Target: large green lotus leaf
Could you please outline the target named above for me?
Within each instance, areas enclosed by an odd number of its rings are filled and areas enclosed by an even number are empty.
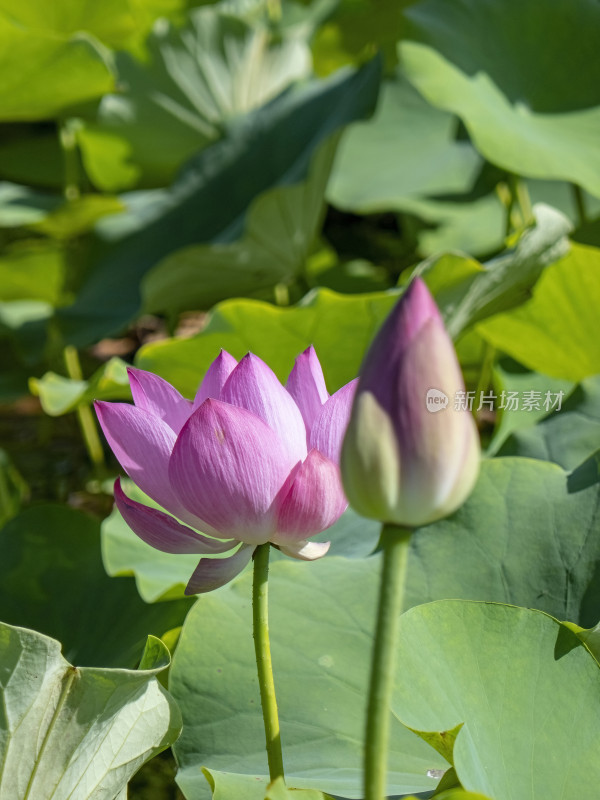
[[[188,800],[208,800],[209,796],[213,800],[251,800],[264,800],[269,784],[269,776],[262,776],[238,774],[203,768],[195,777],[193,781],[193,794],[185,793]],[[212,794],[208,793],[206,782],[208,782]]]
[[[326,75],[345,65],[361,63],[364,58],[375,50],[379,50],[384,54],[387,71],[392,69],[397,62],[396,43],[401,33],[403,22],[401,14],[403,8],[416,0],[397,0],[391,3],[378,0],[322,0],[313,4],[317,10],[325,10],[324,19],[317,27],[312,42],[312,47],[316,73]]]
[[[343,125],[369,114],[376,100],[381,68],[379,60],[375,59],[356,72],[345,72],[325,81],[311,83],[301,89],[285,93],[265,107],[247,115],[237,124],[229,137],[205,150],[191,162],[178,183],[171,189],[146,196],[141,213],[116,216],[117,228],[104,229],[104,251],[97,261],[75,304],[60,315],[67,338],[74,344],[88,343],[119,329],[140,310],[140,281],[147,272],[164,257],[178,248],[223,237],[228,228],[230,239],[238,234],[248,207],[255,197],[270,188],[300,183],[304,180],[316,148]]]
[[[511,602],[534,607],[587,626],[595,625],[599,601],[600,523],[596,512],[600,496],[600,483],[587,481],[587,486],[569,487],[569,475],[556,465],[525,459],[508,458],[484,461],[478,486],[462,508],[449,519],[418,530],[413,537],[408,573],[407,606],[447,597]],[[241,613],[249,614],[249,575],[247,571],[238,583],[201,600],[186,622],[174,669],[177,674],[177,658],[183,652],[182,672],[171,686],[188,712],[188,734],[181,741],[182,784],[190,797],[202,797],[203,776],[199,768],[206,765],[212,772],[262,774],[254,761],[260,753],[255,742],[262,742],[258,726],[250,745],[236,733],[252,695],[240,685],[238,650],[234,658],[228,633],[251,624]],[[336,563],[343,561],[334,557],[309,565],[303,574],[320,588],[306,595],[313,600],[304,605],[302,565],[285,559],[273,565],[273,576],[285,573],[284,585],[294,607],[295,619],[282,618],[288,600],[281,600],[283,589],[272,589],[273,637],[280,636],[281,655],[275,658],[276,675],[283,673],[288,658],[300,659],[308,670],[322,655],[305,650],[328,615],[329,603],[342,603],[336,620],[352,615],[357,630],[372,630],[372,623],[362,623],[378,568],[377,557],[355,560],[343,559],[345,576],[338,585]],[[212,710],[224,703],[241,711],[231,722],[232,729],[212,722]],[[198,668],[198,659],[205,659],[201,669],[203,692],[194,702],[191,696],[191,670]],[[296,684],[288,690],[297,699],[301,680],[311,684],[308,699],[318,692],[310,675],[297,676],[293,669],[289,680]],[[219,626],[218,653],[201,653],[202,642],[212,637],[212,625]],[[348,786],[335,787],[322,781],[313,783],[325,791],[350,797]],[[354,659],[337,659],[330,649],[323,650],[346,670]],[[226,742],[240,741],[239,749],[232,753]],[[248,679],[253,668],[249,641]],[[197,644],[192,645],[192,633],[196,625],[202,628],[193,636]],[[347,686],[348,676],[345,671],[339,682]],[[331,712],[329,698],[321,702]],[[348,641],[347,630],[338,631]],[[333,753],[328,762],[340,760]],[[353,594],[346,602],[345,591]],[[290,736],[302,730],[296,726]]]
[[[572,623],[563,623],[579,637],[586,645],[596,660],[596,661],[600,663],[600,623],[590,629],[584,629]],[[597,455],[597,463],[600,463],[600,450]]]
[[[78,0],[55,0],[51,4],[41,0],[30,0],[26,3],[20,3],[16,0],[0,0],[0,15],[5,15],[22,27],[41,33],[50,33],[58,36],[72,34],[82,31],[90,33],[109,47],[117,50],[132,47],[137,48],[141,40],[146,36],[154,21],[160,16],[180,20],[186,4],[185,0],[106,0],[101,4],[83,3]]]
[[[484,795],[479,792],[471,792],[458,788],[454,788],[435,795],[436,800],[492,800],[489,797]],[[408,797],[406,800],[410,800]]]
[[[574,487],[568,473],[555,464],[544,461],[507,457],[483,461],[479,482],[467,501],[452,517],[420,529],[413,537],[407,594],[408,605],[453,597],[477,600],[490,600],[535,608],[588,627],[596,623],[600,604],[600,519],[596,511],[600,496],[600,485],[591,481]]]
[[[362,749],[366,691],[379,569],[379,557],[360,559],[331,557],[309,564],[284,558],[272,564],[270,579],[270,631],[287,782],[289,787],[310,788],[349,798],[362,797]],[[188,799],[203,800],[211,795],[202,767],[226,774],[239,793],[215,793],[215,798],[261,799],[256,790],[239,791],[252,780],[268,775],[252,638],[251,571],[247,571],[233,583],[199,599],[186,620],[173,661],[169,687],[184,713],[184,731],[175,749],[180,769],[177,779]],[[392,718],[389,784],[390,795],[424,791],[434,789],[439,772],[449,766],[445,760],[422,740]]]
[[[87,33],[57,34],[20,24],[13,16],[11,10],[0,7],[0,72],[3,76],[0,92],[0,121],[42,120],[56,117],[70,106],[97,98],[112,89],[114,84],[110,54],[96,39]]]
[[[317,790],[306,790],[288,789],[283,778],[280,777],[268,787],[264,800],[333,800],[329,795],[325,795],[321,792]]]
[[[183,597],[185,587],[198,563],[200,556],[192,554],[170,554],[159,551],[142,541],[129,527],[115,506],[110,514],[101,525],[103,563],[108,574],[112,576],[134,576],[139,594],[146,603]],[[123,479],[122,484],[127,495],[133,499],[155,508],[161,508],[128,479]]]
[[[569,492],[579,492],[600,483],[600,449],[598,449],[587,459],[569,474],[568,479]]]
[[[432,104],[459,115],[465,124],[475,145],[488,160],[515,173],[529,177],[567,180],[579,184],[593,194],[600,195],[600,154],[596,145],[600,131],[600,70],[596,56],[596,32],[600,23],[600,9],[594,0],[552,0],[542,5],[535,0],[507,4],[505,0],[426,0],[407,10],[408,30],[399,50],[401,62],[408,78]],[[490,31],[496,46],[490,46]]]
[[[124,210],[124,206],[120,199],[112,196],[93,194],[86,194],[62,204],[51,210],[49,214],[32,227],[36,231],[59,240],[66,240],[80,236],[92,230],[97,221],[105,216],[116,214]]]
[[[458,250],[479,257],[487,257],[501,250],[506,237],[506,206],[501,202],[496,184],[487,192],[474,191],[461,197],[441,198],[412,198],[405,204],[405,210],[417,216],[429,225],[418,232],[419,253],[424,256],[437,255],[441,252]],[[575,225],[579,221],[574,199],[573,187],[564,182],[556,181],[526,180],[525,185],[533,205],[543,204],[559,211]],[[591,212],[600,208],[600,201],[586,194],[585,201]]]
[[[486,257],[502,249],[505,241],[505,209],[495,191],[471,200],[454,198],[446,200],[423,198],[411,198],[405,205],[405,211],[409,212],[426,224],[417,233],[419,254],[424,257],[437,256],[441,253],[459,251],[478,257]]]
[[[537,203],[544,203],[558,209],[569,218],[575,227],[581,225],[581,221],[575,189],[573,185],[563,181],[540,180],[530,179],[523,182],[533,206]],[[600,198],[581,190],[581,196],[587,218],[592,219],[600,214]]]
[[[597,376],[583,380],[563,403],[560,411],[553,412],[535,426],[515,431],[498,450],[497,455],[517,455],[552,461],[561,465],[566,469],[573,469],[595,450],[600,439],[600,378]]]
[[[504,243],[506,232],[506,207],[501,201],[495,185],[488,193],[472,192],[466,195],[442,199],[433,198],[411,198],[406,201],[404,209],[429,224],[417,233],[419,253],[423,256],[437,255],[441,252],[458,250],[479,257],[486,257],[499,251]],[[533,205],[544,204],[560,211],[575,225],[580,221],[574,199],[573,187],[565,182],[533,180],[524,181]],[[590,216],[600,211],[600,200],[584,192],[584,200]]]
[[[267,784],[268,779],[254,776],[245,776],[205,769],[204,774],[212,790],[212,800],[324,800],[329,800],[330,796],[316,790],[287,789],[287,793],[283,793],[278,783],[270,791]],[[454,788],[434,795],[437,800],[492,800],[482,794],[469,792],[458,788]],[[402,795],[402,800],[421,800],[425,796]]]
[[[281,308],[258,301],[242,299],[225,301],[216,307],[205,330],[195,337],[185,340],[168,340],[147,345],[140,350],[136,359],[136,366],[159,374],[175,385],[186,397],[193,397],[200,381],[212,361],[223,347],[238,359],[250,351],[264,359],[282,381],[286,380],[297,355],[310,345],[314,345],[322,365],[330,392],[356,377],[365,349],[398,298],[397,291],[355,295],[342,295],[323,289],[312,292],[297,307]]]
[[[279,308],[259,301],[244,299],[225,301],[212,312],[208,325],[201,334],[186,340],[168,340],[146,346],[139,351],[136,364],[142,368],[158,373],[175,385],[187,397],[193,396],[200,380],[211,362],[223,347],[239,359],[249,350],[266,360],[283,381],[287,378],[296,356],[310,344],[314,345],[324,368],[329,387],[333,391],[356,376],[366,348],[398,296],[394,291],[347,296],[320,289],[311,293],[295,308]],[[477,320],[523,301],[544,267],[562,255],[568,246],[566,235],[570,224],[561,214],[545,207],[537,207],[538,225],[524,234],[514,247],[485,265],[462,256],[447,256],[435,261],[426,262],[416,269],[427,281],[441,308],[450,332],[456,337]]]
[[[74,410],[81,406],[90,404],[95,400],[127,400],[131,399],[127,369],[127,364],[116,356],[101,366],[88,380],[80,380],[67,378],[54,372],[47,372],[40,378],[30,378],[29,387],[32,394],[39,397],[43,410],[51,416],[59,416]]]
[[[160,636],[166,631],[180,625],[192,603],[189,599],[152,605],[148,605],[140,599],[133,580],[129,578],[110,579],[105,573],[101,560],[99,523],[87,515],[64,506],[42,505],[27,509],[7,523],[0,533],[0,619],[12,624],[26,626],[60,639],[68,659],[78,664],[98,666],[133,666],[138,662],[145,638],[150,633]]]
[[[0,526],[4,525],[7,521],[16,515],[20,509],[22,501],[25,499],[28,493],[28,488],[27,484],[17,469],[4,449],[0,449]]]
[[[397,658],[397,681],[392,707],[395,715],[414,730],[443,732],[462,724],[453,749],[453,761],[460,783],[469,791],[482,793],[497,800],[538,797],[547,800],[568,800],[595,795],[600,777],[600,667],[574,632],[554,619],[537,611],[509,606],[448,600],[413,608],[401,617]]]
[[[83,31],[89,32],[109,46],[117,49],[125,44],[135,30],[135,21],[129,0],[107,0],[100,5],[88,3],[82,3],[78,0],[54,0],[52,4],[39,0],[28,0],[27,4],[15,0],[0,0],[0,15],[10,18],[12,22],[33,32],[63,36]]]
[[[488,451],[489,455],[515,455],[552,461],[567,469],[573,469],[584,461],[595,449],[600,438],[600,378],[596,376],[588,378],[577,385],[573,383],[524,370],[514,371],[505,366],[495,368],[497,386],[508,393],[512,391],[517,393],[520,409],[503,412]],[[539,408],[530,410],[523,403],[527,392],[538,391]],[[545,400],[547,392],[551,393],[547,411]],[[501,400],[500,388],[495,391]]]
[[[269,790],[266,778],[259,778],[252,776],[237,775],[205,769],[204,773],[212,790],[212,800],[324,800],[333,800],[332,796],[323,794],[317,790],[287,789],[287,793],[283,793],[280,783],[277,783]],[[492,800],[482,794],[469,792],[459,788],[455,788],[431,795],[439,800]],[[425,795],[416,796],[402,795],[401,800],[421,800]]]
[[[139,594],[147,603],[183,597],[185,588],[199,560],[199,556],[193,555],[166,554],[155,549],[143,541],[131,530],[115,507],[110,515],[103,522],[101,528],[103,561],[106,570],[110,576],[134,575]],[[379,523],[361,518],[349,508],[334,526],[313,538],[317,541],[331,541],[330,554],[351,558],[361,558],[374,551],[378,541],[380,529]],[[151,507],[161,508],[130,481],[126,479],[121,481],[128,496]]]
[[[455,254],[448,254],[427,260],[417,267],[415,272],[424,278],[442,311],[449,333],[455,339],[477,321],[511,307],[521,305],[530,295],[531,289],[547,266],[561,258],[570,249],[566,235],[572,226],[563,214],[547,206],[537,205],[535,209],[536,225],[526,231],[511,247],[483,265],[475,260]]]
[[[497,412],[497,422],[492,439],[486,451],[487,456],[495,456],[515,431],[519,437],[522,432],[527,431],[526,436],[541,422],[554,416],[562,411],[576,386],[573,382],[555,378],[528,370],[510,359],[503,359],[494,365],[492,373],[493,388],[492,393],[493,407]],[[575,460],[571,464],[554,458],[544,459],[554,461],[565,468],[570,468],[580,463],[587,451],[580,457],[575,456]],[[503,453],[535,457],[530,453],[512,452],[508,449]],[[494,350],[488,345],[484,345],[494,355]]]
[[[64,158],[55,126],[48,126],[43,123],[14,123],[0,125],[0,170],[4,179],[43,188],[51,188],[62,192],[64,185]],[[64,200],[64,195],[55,194],[52,198],[57,205]]]
[[[8,341],[9,345],[4,354],[21,375],[23,365],[27,365],[27,372],[41,368],[48,343],[47,326],[54,313],[53,306],[45,300],[33,299],[24,299],[0,302],[0,339]],[[26,393],[27,378],[23,385]]]
[[[25,365],[18,349],[6,336],[6,331],[0,327],[3,343],[2,351],[0,355],[0,398],[2,403],[12,403],[27,394],[29,377],[31,373],[31,366]]]
[[[25,240],[4,248],[0,258],[0,301],[42,301],[55,306],[65,299],[64,284],[66,272],[65,253],[61,246],[53,242],[38,240]]]
[[[600,249],[574,243],[569,254],[547,268],[533,291],[533,298],[523,306],[478,325],[477,330],[486,340],[532,370],[560,378],[577,381],[600,372],[600,342],[597,310],[600,306]]]
[[[312,245],[322,223],[324,212],[324,192],[336,146],[336,136],[317,150],[306,180],[299,184],[272,189],[258,196],[248,209],[243,237],[230,244],[195,245],[173,253],[149,271],[142,283],[142,301],[144,309],[150,312],[177,312],[197,308],[205,308],[231,296],[233,286],[236,293],[243,296],[280,283],[290,283],[304,268]]]
[[[354,123],[343,136],[327,192],[329,202],[342,209],[362,213],[410,209],[410,199],[443,194],[460,194],[471,189],[482,161],[468,141],[455,141],[457,118],[428,104],[406,80],[400,77],[395,80],[387,80],[382,86],[377,111],[371,121]]]
[[[169,652],[159,639],[150,638],[139,670],[115,670],[72,666],[62,657],[60,642],[33,631],[0,623],[0,661],[2,665],[0,684],[1,711],[0,716],[0,799],[7,800],[18,798],[35,798],[39,800],[74,797],[80,800],[113,800],[124,791],[129,779],[141,765],[175,741],[181,729],[181,716],[176,704],[156,678],[169,664]]]
[[[156,25],[147,43],[149,58],[143,63],[125,52],[116,57],[119,77],[128,90],[124,93],[106,95],[100,104],[97,121],[81,130],[79,138],[86,170],[97,188],[110,191],[127,189],[137,186],[155,186],[169,183],[183,163],[196,152],[223,136],[230,120],[270,101],[294,81],[307,76],[310,68],[310,54],[307,45],[298,37],[273,41],[267,28],[250,24],[215,7],[192,9],[187,25],[181,29],[170,26],[164,20]]]
[[[0,184],[0,228],[10,228],[24,226],[39,222],[45,218],[49,212],[64,203],[64,197],[36,191],[28,187],[2,180]],[[0,168],[3,166],[0,158]]]

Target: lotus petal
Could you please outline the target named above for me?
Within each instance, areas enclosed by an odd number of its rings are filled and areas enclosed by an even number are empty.
[[[249,411],[209,398],[193,413],[178,437],[169,465],[169,478],[183,505],[192,513],[204,520],[223,536],[254,544],[266,542],[275,531],[276,512],[272,504],[295,463],[279,438],[267,424]]]
[[[348,504],[342,489],[339,468],[318,451],[312,449],[305,460],[290,476],[279,494],[277,520],[277,533],[270,539],[274,543],[280,545],[305,539],[318,533],[335,523],[346,509]]]
[[[300,560],[311,561],[316,560],[324,556],[328,552],[331,542],[315,542],[299,541],[294,543],[290,543],[286,545],[280,545],[279,548],[283,554]]]
[[[119,478],[117,478],[114,487],[114,494],[116,506],[127,524],[141,539],[154,548],[166,553],[176,554],[187,553],[209,554],[222,553],[230,550],[239,543],[235,540],[226,540],[212,539],[196,532],[180,523],[172,517],[162,511],[146,506],[131,499],[123,492]]]
[[[479,471],[479,440],[475,421],[467,409],[456,410],[451,404],[433,414],[426,406],[426,393],[433,386],[451,399],[464,385],[452,343],[440,322],[431,320],[423,326],[405,354],[398,380],[398,391],[402,401],[402,413],[396,413],[393,420],[400,458],[401,490],[393,519],[402,518],[404,523],[413,526],[421,525],[447,515],[460,506],[472,489]]]
[[[238,363],[235,358],[226,351],[222,349],[216,359],[212,362],[199,387],[193,402],[193,409],[196,410],[207,398],[220,399],[222,390],[229,376]]]
[[[265,422],[279,437],[283,444],[289,452],[295,463],[304,459],[307,453],[306,430],[300,410],[293,399],[270,368],[258,357],[250,353],[243,358],[227,380],[221,395],[222,400],[250,411]]]
[[[349,422],[352,405],[358,382],[357,378],[342,387],[327,400],[318,416],[314,422],[309,440],[311,448],[315,448],[332,461],[339,466],[342,441]]]
[[[95,407],[101,427],[114,454],[125,471],[141,490],[166,509],[177,516],[181,517],[180,512],[184,511],[182,504],[172,490],[168,477],[168,465],[176,438],[174,431],[164,421],[142,409],[125,403],[112,403],[97,401]]]
[[[129,376],[130,386],[134,402],[137,407],[162,419],[177,434],[192,412],[192,403],[187,400],[170,384],[155,374],[142,370],[129,367],[127,371]]]
[[[314,347],[310,346],[296,358],[294,366],[285,385],[288,391],[294,399],[300,410],[306,426],[307,436],[309,436],[314,421],[320,412],[323,405],[329,397],[326,387],[322,369],[316,353]]]
[[[190,579],[185,590],[185,595],[190,595],[209,592],[226,584],[242,571],[249,562],[255,549],[255,546],[243,544],[238,551],[231,556],[224,558],[202,558]]]

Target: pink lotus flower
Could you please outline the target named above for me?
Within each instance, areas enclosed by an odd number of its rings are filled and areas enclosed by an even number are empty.
[[[352,505],[361,515],[406,527],[415,527],[427,524],[450,514],[462,504],[474,486],[479,471],[480,447],[476,426],[470,411],[454,408],[454,400],[465,387],[456,354],[437,307],[422,279],[418,278],[413,281],[387,318],[365,357],[343,446],[342,471],[345,491]]]
[[[96,412],[105,435],[120,464],[137,486],[169,513],[150,508],[125,496],[118,478],[115,484],[115,502],[125,521],[141,539],[163,552],[219,555],[236,549],[229,557],[201,559],[186,588],[186,594],[205,592],[226,584],[247,565],[257,545],[270,541],[289,556],[310,561],[326,554],[330,544],[306,541],[333,524],[347,507],[339,475],[339,454],[355,387],[352,381],[330,397],[315,350],[311,346],[297,358],[285,389],[264,361],[249,353],[239,363],[223,350],[211,365],[192,402],[184,399],[174,387],[154,374],[137,369],[128,369],[134,404],[95,402]]]

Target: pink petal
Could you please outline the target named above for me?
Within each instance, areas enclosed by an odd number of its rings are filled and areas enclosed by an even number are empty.
[[[286,545],[280,545],[279,548],[284,554],[297,559],[311,561],[321,558],[327,553],[330,547],[330,542],[315,542],[299,541],[294,543],[290,543]]]
[[[208,398],[216,399],[220,399],[222,390],[229,376],[238,363],[235,358],[226,351],[222,349],[216,359],[212,362],[201,383],[196,394],[193,404],[194,411]]]
[[[276,544],[288,544],[317,534],[335,523],[345,510],[348,504],[342,489],[338,466],[313,448],[302,465],[289,477],[281,491],[278,503],[277,530],[271,541]]]
[[[243,570],[250,560],[255,548],[251,545],[243,545],[236,553],[226,558],[205,558],[201,559],[196,569],[192,575],[185,590],[185,595],[190,595],[208,592],[221,587],[230,581]]]
[[[223,389],[221,399],[226,402],[250,411],[265,422],[279,437],[295,463],[304,459],[307,453],[306,430],[302,416],[295,402],[270,368],[258,356],[248,353],[233,371]]]
[[[298,356],[285,386],[294,399],[302,414],[308,435],[314,421],[322,407],[329,397],[326,387],[322,369],[316,353],[312,345]]]
[[[127,371],[129,376],[130,386],[134,402],[137,407],[160,418],[177,434],[192,412],[192,404],[187,400],[169,383],[153,373],[129,367]]]
[[[313,425],[309,442],[309,446],[318,450],[333,462],[339,465],[341,445],[350,417],[350,413],[358,381],[355,379],[338,390],[325,404]]]
[[[259,418],[245,409],[236,407],[220,401],[209,399],[193,413],[178,437],[169,465],[169,474],[171,482],[184,506],[191,512],[207,522],[223,536],[254,544],[265,543],[275,531],[275,512],[273,502],[295,463],[283,446],[278,436]]]
[[[396,396],[402,398],[402,403],[393,420],[400,456],[401,472],[401,490],[398,511],[407,525],[414,526],[438,519],[456,509],[471,491],[479,470],[479,438],[474,418],[468,410],[456,410],[451,401],[464,387],[461,371],[452,342],[439,320],[432,320],[424,325],[405,353],[396,380]],[[435,414],[428,410],[425,400],[428,390],[434,387],[451,399],[448,406]]]
[[[399,415],[394,382],[405,352],[428,322],[434,321],[437,326],[443,329],[443,321],[435,302],[423,280],[418,276],[409,285],[386,319],[369,348],[363,362],[360,372],[361,390],[371,390],[384,409],[394,418]]]
[[[125,471],[141,490],[166,509],[177,516],[182,516],[179,512],[184,510],[181,503],[172,490],[168,477],[168,464],[176,438],[174,431],[162,420],[140,408],[124,403],[113,403],[97,401],[95,407],[99,421],[105,436],[114,454]]]
[[[119,478],[117,477],[114,488],[114,494],[116,506],[127,524],[141,539],[151,546],[165,553],[195,553],[210,554],[226,552],[237,545],[237,541],[212,539],[197,533],[178,522],[172,517],[159,510],[146,506],[131,499],[123,492]]]

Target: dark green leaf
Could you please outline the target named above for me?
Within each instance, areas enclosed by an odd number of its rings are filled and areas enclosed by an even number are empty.
[[[600,131],[600,68],[596,53],[596,32],[600,23],[600,8],[595,0],[554,0],[541,4],[535,0],[526,0],[508,5],[504,0],[425,0],[407,10],[408,30],[399,52],[405,74],[431,103],[462,118],[476,147],[490,161],[516,174],[543,179],[561,179],[577,183],[596,196],[600,195],[600,153],[596,145]],[[492,30],[494,46],[489,45]]]
[[[376,100],[381,64],[376,58],[356,73],[337,75],[327,81],[311,84],[300,90],[288,92],[265,107],[249,115],[232,132],[231,137],[210,147],[198,156],[172,190],[160,194],[141,220],[135,217],[120,222],[120,239],[110,247],[109,243],[75,304],[60,315],[66,336],[74,344],[86,343],[121,328],[140,308],[139,282],[148,270],[176,248],[213,239],[234,224],[238,226],[253,198],[267,189],[302,182],[316,147],[343,125],[369,114]]]
[[[134,666],[139,660],[143,644],[149,633],[160,635],[181,623],[193,601],[189,599],[151,605],[145,604],[138,596],[133,580],[129,578],[110,579],[103,570],[100,552],[99,524],[90,517],[63,506],[43,505],[24,510],[0,531],[0,619],[11,624],[29,627],[59,639],[69,660],[78,664],[100,666]]]

